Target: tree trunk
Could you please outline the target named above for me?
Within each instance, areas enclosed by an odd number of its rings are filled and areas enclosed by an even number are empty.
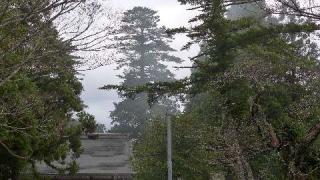
[[[236,131],[228,131],[228,135],[226,135],[226,151],[225,156],[229,165],[232,167],[234,174],[237,180],[254,180],[254,178],[252,170],[247,160],[243,154],[241,147],[237,138],[237,135]]]
[[[308,179],[308,175],[303,173],[296,167],[294,162],[290,162],[289,165],[289,169],[288,174],[289,172],[288,176],[290,180],[306,180]]]

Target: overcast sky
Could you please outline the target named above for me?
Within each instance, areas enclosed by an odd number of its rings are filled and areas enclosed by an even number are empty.
[[[117,64],[112,64],[93,70],[85,72],[83,78],[84,91],[81,96],[84,102],[87,106],[86,111],[94,115],[99,123],[106,124],[107,128],[109,129],[111,125],[111,120],[109,116],[110,112],[114,109],[113,103],[121,101],[115,91],[110,91],[98,90],[98,88],[106,84],[118,84],[122,81],[116,75],[122,72],[114,70]],[[188,7],[180,5],[176,0],[112,0],[110,1],[102,1],[105,3],[109,3],[114,9],[125,10],[130,9],[136,6],[143,6],[148,7],[157,11],[160,18],[160,24],[170,28],[184,26],[188,26],[188,20],[195,15],[196,12],[186,11]],[[185,60],[182,66],[190,64],[189,57],[196,55],[199,49],[198,47],[194,47],[187,51],[178,51],[188,40],[184,35],[177,35],[171,45],[171,46],[177,50],[176,55]],[[176,74],[176,78],[182,78],[189,75],[190,71],[187,69],[175,70],[177,69],[169,68]]]

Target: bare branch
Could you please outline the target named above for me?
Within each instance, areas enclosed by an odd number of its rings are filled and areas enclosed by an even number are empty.
[[[12,151],[9,147],[0,140],[0,145],[2,145],[2,147],[6,149],[9,154],[19,159],[27,160],[27,157],[22,156],[18,155]]]
[[[309,144],[311,143],[319,136],[320,132],[320,122],[319,122],[313,126],[309,131],[307,135],[305,137],[303,141],[305,144]]]

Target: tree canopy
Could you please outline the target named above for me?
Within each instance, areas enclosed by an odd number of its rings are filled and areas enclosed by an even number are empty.
[[[122,21],[123,24],[120,29],[116,38],[118,50],[124,57],[117,61],[118,65],[118,69],[124,68],[124,74],[119,76],[124,80],[120,85],[127,87],[133,87],[150,82],[173,81],[175,76],[167,69],[165,62],[180,62],[180,59],[169,53],[175,51],[167,44],[170,42],[171,38],[167,35],[165,27],[158,27],[159,17],[155,11],[145,7],[134,7],[134,8],[125,12]],[[114,132],[118,132],[129,133],[132,137],[136,137],[144,131],[145,124],[153,117],[162,116],[167,112],[176,112],[177,110],[175,102],[169,99],[163,98],[160,103],[155,104],[151,107],[149,106],[146,93],[141,93],[136,95],[135,99],[127,98],[124,97],[122,93],[119,93],[120,97],[124,98],[121,102],[115,104],[115,110],[110,113],[114,125],[111,131]],[[109,85],[102,88],[105,89],[109,89]]]
[[[71,40],[64,40],[60,35],[53,22],[57,18],[79,6],[83,1],[40,1],[36,0],[26,1],[16,1],[0,1],[0,8],[0,121],[0,179],[16,179],[23,173],[30,174],[37,171],[37,163],[43,162],[62,173],[75,173],[77,169],[76,158],[81,154],[81,145],[79,137],[82,133],[81,127],[72,125],[74,120],[73,114],[82,110],[84,105],[80,98],[80,94],[83,88],[75,67],[80,61],[72,54],[76,48]],[[65,160],[68,155],[71,160]]]
[[[81,153],[80,135],[106,131],[104,125],[96,124],[94,116],[83,111],[84,105],[80,97],[83,88],[75,67],[84,61],[74,54],[80,51],[96,52],[115,47],[120,57],[117,61],[117,68],[123,70],[123,74],[118,76],[124,80],[120,85],[106,85],[100,89],[117,89],[123,101],[115,104],[115,110],[111,112],[113,127],[111,132],[129,133],[134,140],[132,163],[136,179],[162,179],[166,178],[166,127],[164,119],[173,114],[173,169],[175,179],[217,179],[221,177],[231,179],[291,179],[295,180],[320,179],[320,71],[318,42],[313,39],[319,35],[320,10],[316,0],[309,0],[307,4],[299,0],[276,0],[272,2],[261,0],[177,0],[182,4],[192,5],[191,10],[198,10],[199,14],[190,20],[195,26],[170,29],[158,26],[160,18],[154,10],[144,7],[135,7],[124,12],[121,26],[117,30],[107,27],[91,33],[87,32],[94,23],[95,15],[101,7],[94,1],[72,0],[5,0],[0,2],[0,179],[16,179],[24,173],[37,175],[37,162],[43,162],[60,173],[76,173],[78,167],[75,160]],[[182,60],[172,55],[173,49],[169,45],[175,33],[186,33],[191,40],[181,47],[185,50],[198,43],[201,47],[200,53],[191,59],[193,64],[191,76],[178,81],[166,65],[170,62],[180,63]],[[54,21],[78,8],[82,11],[78,12],[89,19],[78,20],[78,25],[63,23],[59,25]],[[178,104],[174,97],[178,95],[186,98],[184,111],[178,114]],[[107,45],[102,42],[111,40],[114,36],[114,45]],[[74,27],[69,32],[66,27]]]
[[[217,166],[223,168],[217,170],[228,176],[238,179],[319,179],[319,136],[320,132],[318,107],[319,75],[318,48],[315,43],[312,43],[311,38],[318,29],[316,14],[309,15],[297,1],[279,1],[280,5],[277,9],[273,9],[262,3],[259,18],[252,15],[229,19],[226,15],[229,6],[243,4],[251,5],[252,1],[223,1],[219,0],[181,1],[182,4],[190,4],[202,12],[190,21],[198,21],[198,25],[192,29],[182,28],[172,30],[168,33],[186,32],[193,41],[184,48],[188,48],[192,43],[202,43],[203,47],[201,53],[193,59],[195,69],[190,78],[171,83],[150,83],[134,88],[116,87],[126,95],[130,96],[135,92],[149,92],[152,101],[166,94],[183,93],[193,97],[185,113],[177,123],[185,124],[184,119],[190,118],[200,124],[204,123],[205,127],[199,127],[201,133],[195,133],[189,136],[196,138],[201,134],[207,134],[199,139],[202,148],[208,151],[213,157],[200,158],[202,162],[212,168]],[[153,151],[159,152],[161,147],[148,146],[148,136],[157,139],[156,133],[161,136],[158,131],[154,131],[146,133],[147,141],[141,143],[145,154],[152,156]],[[144,173],[144,155],[137,152],[137,168],[142,167],[139,172]],[[182,161],[180,156],[176,154],[176,168],[184,168],[178,164]],[[190,135],[182,135],[175,140],[178,144]],[[188,144],[176,151],[192,150]],[[200,170],[201,168],[192,163],[190,159],[185,159],[194,168]],[[281,11],[283,15],[275,22],[276,14]],[[153,164],[154,168],[161,168],[164,164]],[[299,21],[292,21],[293,14]],[[145,174],[144,178],[153,177],[149,174]],[[311,21],[303,18],[312,16]],[[205,97],[198,101],[200,95]],[[203,171],[204,175],[209,171]]]

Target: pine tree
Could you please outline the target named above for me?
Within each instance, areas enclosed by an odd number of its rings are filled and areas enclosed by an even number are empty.
[[[166,33],[165,27],[158,27],[159,17],[156,11],[143,7],[134,7],[134,8],[125,12],[122,20],[123,24],[119,32],[120,35],[116,38],[119,43],[118,49],[125,57],[118,61],[118,68],[124,68],[124,74],[120,77],[124,80],[121,85],[128,87],[132,87],[145,84],[145,83],[165,81],[174,81],[174,74],[169,71],[164,63],[167,62],[180,62],[180,59],[169,54],[174,51],[168,44],[171,38]],[[135,96],[135,99],[125,98],[119,103],[115,104],[115,110],[111,112],[112,122],[114,126],[111,131],[116,132],[123,132],[130,133],[134,138],[142,132],[146,122],[151,120],[152,116],[162,116],[167,112],[176,112],[177,109],[174,101],[167,99],[163,99],[158,103],[150,107],[147,101],[147,93],[140,93]],[[119,95],[123,97],[121,93]]]

